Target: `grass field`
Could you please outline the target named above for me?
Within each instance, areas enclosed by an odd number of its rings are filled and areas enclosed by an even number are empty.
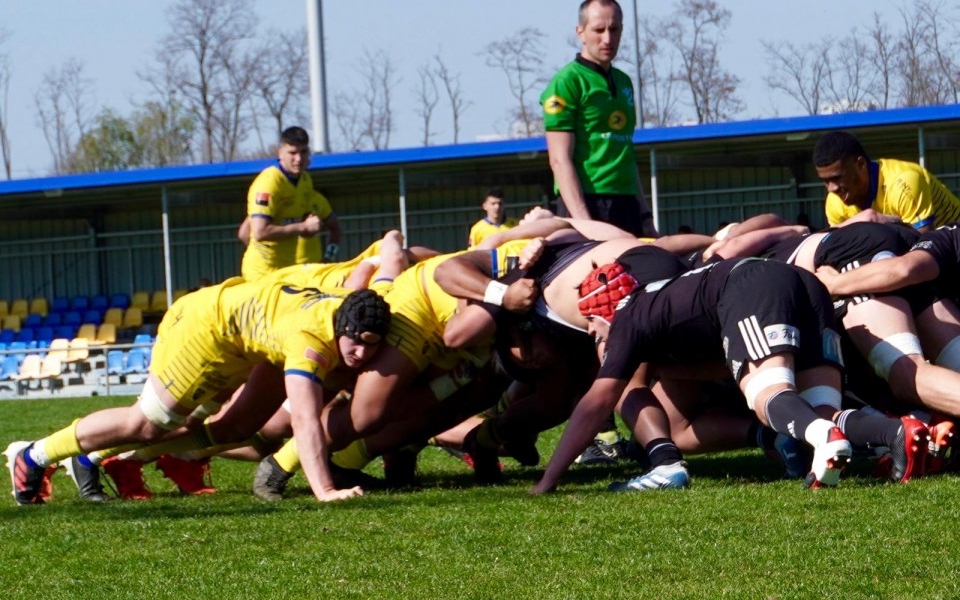
[[[7,491],[0,503],[0,599],[203,598],[465,598],[488,599],[541,598],[958,598],[960,587],[953,567],[960,537],[956,530],[960,481],[952,475],[923,479],[904,485],[883,484],[864,475],[866,464],[832,490],[806,491],[799,482],[777,480],[777,468],[757,451],[688,458],[694,486],[688,491],[614,495],[604,491],[608,482],[633,472],[627,463],[613,467],[574,467],[559,493],[535,498],[525,495],[541,471],[507,462],[507,484],[496,488],[473,488],[467,467],[440,450],[429,448],[421,455],[422,490],[373,494],[337,505],[320,505],[311,498],[301,475],[292,481],[287,500],[276,504],[262,503],[249,493],[254,464],[214,460],[215,496],[183,497],[149,466],[146,475],[156,497],[147,502],[82,503],[62,470],[54,477],[55,499],[46,506],[17,507]],[[0,402],[0,444],[38,437],[91,410],[132,400],[94,398]],[[555,430],[542,437],[539,448],[546,457],[558,438]],[[377,462],[369,470],[379,475]]]

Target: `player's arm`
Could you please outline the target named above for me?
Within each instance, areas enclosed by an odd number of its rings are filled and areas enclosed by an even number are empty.
[[[888,197],[893,206],[888,212],[896,213],[904,223],[910,224],[917,232],[924,233],[932,229],[936,218],[936,213],[929,184],[917,172],[904,172],[888,185]]]
[[[319,217],[311,214],[306,216],[302,221],[283,225],[273,223],[271,218],[260,215],[253,215],[250,219],[250,238],[259,242],[283,240],[299,236],[310,237],[318,234],[323,223]]]
[[[598,378],[578,403],[572,414],[555,451],[552,456],[541,480],[530,490],[530,494],[540,494],[551,491],[555,488],[560,478],[574,461],[583,451],[601,428],[606,419],[617,403],[626,385],[627,381],[611,378]]]
[[[496,248],[508,242],[520,239],[529,239],[548,236],[558,231],[569,229],[573,226],[567,220],[556,217],[533,220],[525,222],[515,227],[506,230],[493,233],[485,237],[475,246],[473,250],[488,250]]]
[[[320,413],[323,403],[323,389],[321,385],[305,375],[289,372],[285,377],[285,386],[291,409],[291,422],[303,470],[317,499],[322,502],[336,501],[362,495],[362,489],[358,487],[340,490],[335,487],[327,460],[327,452],[320,420]]]
[[[880,213],[871,208],[868,208],[841,222],[837,223],[830,223],[834,225],[841,227],[854,223],[862,222],[885,223],[897,223],[901,222],[901,218],[896,215],[888,215]]]
[[[240,225],[237,232],[237,237],[245,246],[249,245],[250,239],[250,223],[251,219],[248,215]]]
[[[715,255],[723,259],[738,258],[756,256],[762,253],[773,245],[785,240],[801,236],[810,232],[806,226],[788,225],[773,228],[750,231],[732,238],[728,237],[713,244],[703,252],[703,258],[707,259]]]
[[[490,250],[478,250],[457,255],[444,261],[437,266],[434,275],[435,282],[447,293],[454,297],[483,302],[503,307],[513,312],[524,312],[530,309],[538,295],[535,283],[532,279],[520,279],[508,285],[492,278]]]
[[[546,131],[546,137],[549,162],[556,181],[561,199],[572,217],[582,219],[590,219],[583,193],[573,161],[573,155],[575,136],[572,131]]]
[[[842,273],[828,266],[820,266],[815,273],[833,296],[840,297],[866,293],[884,293],[900,289],[907,286],[934,280],[939,276],[940,271],[939,266],[932,255],[922,250],[914,250],[898,257],[876,261]]]

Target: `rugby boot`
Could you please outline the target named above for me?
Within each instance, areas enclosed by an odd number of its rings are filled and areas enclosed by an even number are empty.
[[[941,420],[929,426],[928,430],[930,437],[926,469],[926,474],[933,474],[943,472],[953,456],[956,425],[951,420]]]
[[[829,429],[825,442],[815,445],[811,467],[811,471],[807,476],[805,482],[806,487],[813,489],[836,486],[843,471],[850,462],[852,455],[852,447],[842,431],[837,426]]]
[[[102,502],[106,501],[110,498],[105,492],[100,480],[100,473],[99,468],[95,465],[87,466],[81,461],[79,457],[71,457],[60,462],[65,467],[66,471],[77,487],[81,499],[92,502]]]
[[[119,497],[126,500],[146,500],[152,498],[152,493],[147,487],[142,473],[143,462],[135,460],[122,460],[116,457],[109,457],[101,465],[104,471],[114,482]]]
[[[8,445],[4,452],[7,467],[11,476],[12,494],[18,505],[41,504],[45,503],[44,492],[44,479],[46,475],[47,468],[32,464],[26,455],[33,443],[22,441],[17,441]],[[47,479],[47,496],[49,499],[49,479]]]
[[[920,476],[924,474],[926,456],[929,450],[929,444],[930,436],[926,427],[919,419],[905,415],[901,420],[901,425],[894,443],[890,447],[890,453],[891,469],[889,479],[895,482],[905,483],[913,477]]]
[[[174,482],[182,494],[193,495],[216,494],[216,488],[212,486],[210,463],[209,457],[197,460],[184,460],[168,454],[164,454],[157,459],[156,468],[167,478]]]
[[[463,449],[469,456],[473,464],[474,474],[476,482],[481,485],[495,485],[503,482],[502,467],[499,460],[498,450],[481,445],[477,439],[479,426],[470,431],[465,437],[463,443]]]
[[[253,491],[254,495],[263,500],[274,502],[279,501],[283,499],[283,494],[289,481],[294,475],[282,469],[277,463],[271,454],[263,459],[259,464],[256,471],[253,486]]]

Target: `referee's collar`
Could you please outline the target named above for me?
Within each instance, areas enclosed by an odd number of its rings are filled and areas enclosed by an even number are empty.
[[[596,72],[604,77],[608,85],[609,91],[613,97],[617,97],[617,91],[613,76],[613,66],[605,70],[602,66],[597,63],[583,57],[582,54],[578,53],[575,58],[575,62],[587,68]]]

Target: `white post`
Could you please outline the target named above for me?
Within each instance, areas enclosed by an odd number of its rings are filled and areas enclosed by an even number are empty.
[[[306,0],[308,41],[309,45],[309,61],[312,125],[312,151],[319,153],[329,153],[330,149],[327,121],[325,67],[322,15],[322,0]]]

